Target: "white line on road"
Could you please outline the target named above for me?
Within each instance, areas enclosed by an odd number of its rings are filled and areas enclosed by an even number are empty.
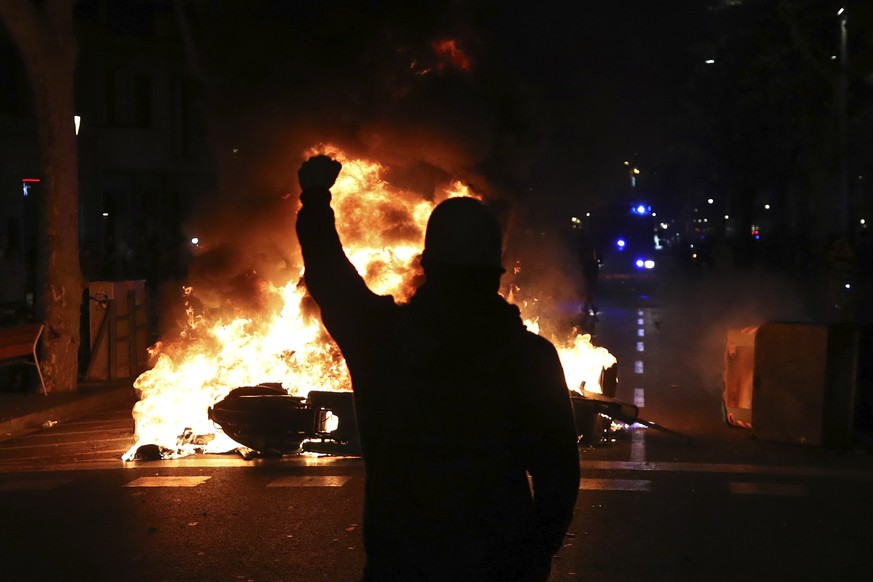
[[[647,480],[611,479],[597,479],[583,478],[580,482],[579,490],[597,490],[620,491],[651,491],[651,481]]]
[[[63,471],[116,470],[132,470],[156,467],[158,462],[161,469],[180,468],[252,468],[262,466],[278,466],[311,467],[322,466],[363,468],[363,460],[357,457],[317,457],[305,455],[297,456],[287,456],[276,459],[259,459],[247,460],[236,454],[192,455],[183,458],[154,461],[134,461],[126,462],[121,460],[121,451],[115,459],[81,461],[77,459],[52,463],[47,459],[42,458],[14,459],[0,459],[0,474],[10,473]],[[111,451],[105,453],[111,455]]]
[[[121,433],[132,439],[134,436],[130,426],[107,426],[105,422],[101,428],[79,428],[75,425],[66,425],[62,424],[50,427],[46,426],[44,431],[22,435],[16,438],[23,440],[27,440],[53,438],[62,436],[67,437],[82,435],[89,437],[101,434],[117,434]]]
[[[121,470],[205,468],[256,468],[265,466],[302,468],[311,467],[348,467],[363,474],[363,460],[357,457],[307,457],[289,456],[278,459],[265,459],[247,460],[229,455],[193,455],[186,458],[153,462],[124,462],[119,459],[103,461],[49,463],[44,460],[0,461],[0,474],[31,472]],[[823,477],[851,479],[873,480],[873,469],[846,469],[803,466],[728,463],[662,462],[597,461],[581,461],[581,469],[612,471],[710,473]]]
[[[289,476],[277,479],[267,485],[269,487],[340,487],[346,484],[352,478],[349,476]]]
[[[645,438],[645,431],[642,429],[634,429],[631,433],[631,443],[630,460],[633,462],[645,462],[646,457]]]
[[[729,482],[730,494],[755,495],[799,496],[805,496],[809,495],[809,489],[807,485],[800,484],[767,483],[747,482]]]
[[[638,337],[644,337],[645,335],[645,330],[643,329],[638,329],[637,332]]]
[[[44,479],[42,480],[34,479],[28,480],[17,480],[5,482],[0,482],[0,492],[25,491],[47,491],[56,489],[73,481],[69,479]]]
[[[24,444],[4,446],[1,451],[13,450],[42,449],[40,448],[58,449],[65,446],[75,446],[80,445],[83,441],[79,441],[59,442],[38,444]],[[103,438],[99,439],[99,443],[113,443],[124,442],[128,443],[128,448],[135,442],[135,438],[132,435],[118,438]],[[25,437],[29,438],[33,437]]]
[[[634,388],[634,405],[640,408],[645,408],[645,401],[644,392],[645,392],[643,388]]]
[[[151,476],[149,477],[141,477],[124,485],[126,487],[196,487],[212,477],[208,476]]]
[[[636,462],[614,461],[584,461],[580,464],[583,469],[598,470],[654,471],[675,472],[728,473],[763,474],[802,476],[873,479],[873,470],[835,469],[811,467],[767,465],[676,462]]]
[[[639,360],[638,360],[634,362],[634,370],[636,374],[643,374],[644,372],[644,365],[643,361]]]
[[[636,343],[636,350],[639,352],[643,352],[645,349],[644,342],[641,341]]]

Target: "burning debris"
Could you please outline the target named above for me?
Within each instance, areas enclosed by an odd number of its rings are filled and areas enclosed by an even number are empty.
[[[654,429],[684,440],[686,444],[691,444],[691,437],[663,426],[652,421],[641,419],[639,415],[639,406],[619,401],[599,393],[593,393],[583,390],[581,394],[573,392],[571,398],[580,445],[592,447],[617,441],[631,429],[641,427]]]
[[[226,398],[209,408],[208,415],[227,435],[244,446],[250,453],[268,456],[302,453],[339,454],[355,457],[361,453],[351,392],[313,391],[305,398],[288,395],[280,386],[267,384],[254,387],[243,387],[233,390]]]
[[[137,441],[122,459],[173,458],[197,453],[258,452],[276,454],[305,451],[347,454],[356,447],[349,377],[342,355],[322,326],[302,284],[302,262],[296,249],[285,272],[292,274],[288,280],[266,281],[253,272],[247,278],[246,292],[260,296],[246,298],[245,308],[209,309],[199,304],[194,287],[186,289],[185,322],[176,338],[161,340],[150,349],[153,367],[138,377],[134,385],[140,397],[133,410]],[[427,195],[393,186],[386,179],[387,169],[372,161],[349,158],[334,148],[318,148],[307,155],[328,152],[343,163],[343,171],[332,191],[338,230],[351,261],[373,291],[404,301],[411,297],[422,274],[418,262],[428,216],[437,203],[452,196],[479,196],[461,181],[450,181]],[[548,338],[558,349],[569,387],[598,394],[603,371],[615,365],[615,358],[606,349],[592,345],[590,336],[573,331],[562,334],[542,301],[536,300],[537,290],[510,282],[504,294],[520,308],[527,328]],[[253,415],[268,418],[267,425],[253,431],[245,419]],[[275,379],[273,384],[260,384],[264,378]]]

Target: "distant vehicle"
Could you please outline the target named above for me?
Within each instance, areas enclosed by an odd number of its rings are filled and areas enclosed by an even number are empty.
[[[592,228],[595,233],[601,260],[600,276],[607,278],[643,278],[652,276],[657,265],[658,259],[655,239],[656,227],[651,206],[644,203],[615,203],[592,213],[590,219]]]

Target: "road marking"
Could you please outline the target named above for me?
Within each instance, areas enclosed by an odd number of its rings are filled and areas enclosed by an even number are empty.
[[[738,464],[695,463],[687,462],[637,462],[615,461],[584,461],[580,464],[583,469],[598,470],[608,470],[682,472],[766,474],[792,476],[830,477],[868,479],[873,479],[873,470],[833,469],[812,467],[765,465]]]
[[[803,484],[761,483],[755,482],[729,482],[730,494],[751,495],[766,495],[789,496],[809,496],[809,491],[808,485]]]
[[[181,458],[156,461],[122,461],[121,456],[124,451],[120,451],[114,459],[86,460],[70,459],[63,462],[53,462],[46,458],[10,459],[0,459],[0,474],[9,473],[67,471],[112,470],[162,469],[179,468],[183,469],[202,468],[253,468],[262,466],[307,467],[352,467],[362,469],[364,463],[360,457],[339,457],[300,455],[290,455],[274,459],[258,459],[246,460],[236,454],[197,454]]]
[[[72,441],[74,442],[33,444],[18,444],[3,447],[2,451],[11,450],[44,449],[58,449],[65,446],[77,446],[87,441]],[[129,443],[128,448],[135,442],[135,438],[131,435],[126,437],[112,438],[107,438],[99,439],[99,443],[116,443],[120,442]],[[33,436],[29,436],[28,439],[33,438]]]
[[[644,337],[645,335],[645,330],[643,329],[638,329],[637,332],[638,337]]]
[[[33,479],[29,480],[17,480],[5,482],[0,482],[0,492],[27,491],[47,491],[54,490],[73,481],[70,479],[44,479],[42,480]]]
[[[579,490],[597,490],[620,491],[651,491],[651,481],[647,480],[611,479],[596,479],[584,478],[580,480]]]
[[[639,318],[637,321],[637,324],[641,326],[644,325],[645,322],[643,318]]]
[[[636,374],[643,374],[644,372],[644,365],[643,361],[639,360],[638,360],[634,362],[634,370]]]
[[[646,457],[645,440],[645,433],[644,429],[634,429],[631,433],[631,443],[630,460],[633,462],[644,462]]]
[[[124,485],[126,487],[196,487],[212,477],[208,476],[151,476],[149,477],[141,477]]]
[[[81,435],[93,440],[94,435],[104,434],[123,433],[130,439],[135,438],[130,426],[105,426],[110,423],[104,423],[103,427],[94,429],[90,428],[86,429],[77,428],[77,425],[67,425],[61,424],[47,428],[41,432],[22,435],[16,438],[23,440],[54,438],[61,436],[66,437],[72,437]]]
[[[645,408],[645,401],[644,392],[645,392],[643,388],[634,388],[634,404],[639,408]]]
[[[641,341],[636,343],[636,350],[639,352],[644,352],[645,346],[644,347],[644,342]]]
[[[79,470],[93,468],[107,469],[117,464],[122,463],[121,456],[127,449],[120,450],[92,451],[84,453],[77,453],[65,463],[52,463],[52,457],[31,456],[25,459],[0,459],[0,473],[9,472],[24,472],[35,471],[46,472],[73,469]]]
[[[351,478],[350,476],[289,476],[280,478],[268,484],[267,487],[341,487],[347,483]]]
[[[644,312],[642,308],[638,308],[637,313],[638,316],[640,317],[644,316]]]

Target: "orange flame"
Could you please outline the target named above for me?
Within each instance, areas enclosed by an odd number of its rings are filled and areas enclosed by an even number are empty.
[[[263,291],[282,308],[276,311],[226,318],[199,313],[189,306],[185,330],[174,342],[159,342],[150,349],[154,365],[134,381],[141,397],[133,409],[137,442],[122,458],[130,461],[142,444],[154,444],[177,452],[178,456],[199,452],[225,452],[240,447],[207,418],[208,408],[225,397],[233,388],[277,381],[291,395],[305,396],[312,390],[350,390],[350,381],[344,360],[311,308],[307,308],[307,295],[298,278],[279,284],[267,283]],[[343,163],[343,169],[332,191],[337,228],[350,260],[375,293],[392,295],[401,302],[411,298],[420,269],[418,261],[428,217],[436,204],[451,196],[475,195],[461,182],[449,183],[430,200],[423,199],[419,194],[394,188],[383,179],[384,168],[375,162],[349,158],[334,148],[318,147],[306,154],[328,153]],[[574,389],[584,384],[588,391],[597,391],[600,371],[611,356],[605,349],[592,347],[589,336],[579,335],[569,338],[550,338],[559,348],[569,385]],[[178,441],[181,433],[210,436],[194,446]],[[302,276],[302,264],[291,270]],[[193,299],[195,290],[188,288],[185,292]],[[528,324],[538,330],[533,319]]]
[[[454,39],[444,39],[432,42],[432,47],[436,55],[441,59],[440,68],[444,68],[446,64],[450,64],[459,70],[469,71],[471,67],[471,60],[460,48]]]

